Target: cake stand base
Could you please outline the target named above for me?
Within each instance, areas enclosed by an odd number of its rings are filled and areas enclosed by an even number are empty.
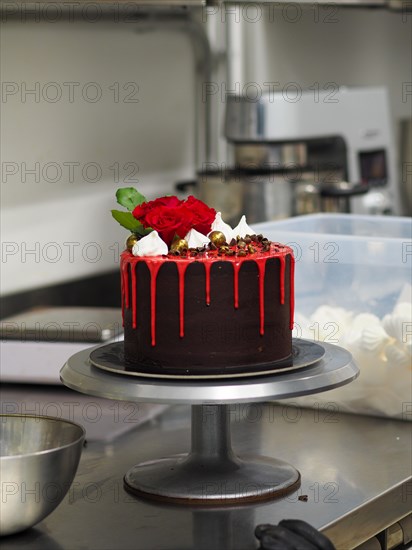
[[[218,506],[246,503],[275,498],[298,488],[300,483],[300,474],[294,467],[282,461],[262,456],[237,457],[231,448],[230,433],[230,413],[233,404],[260,402],[307,395],[335,388],[348,383],[359,375],[359,371],[349,352],[333,344],[321,343],[325,353],[317,357],[318,343],[296,339],[293,344],[298,350],[294,366],[300,365],[304,368],[291,371],[247,378],[196,380],[143,378],[111,370],[107,371],[93,366],[89,356],[94,350],[84,350],[71,357],[61,371],[61,379],[66,386],[86,394],[124,401],[188,404],[192,405],[191,453],[138,464],[126,473],[124,480],[125,489],[134,494],[157,500],[174,503]],[[311,358],[308,364],[305,348]]]
[[[192,447],[189,455],[180,455],[138,464],[128,471],[124,478],[124,486],[127,491],[139,496],[162,501],[178,503],[190,503],[199,505],[215,505],[257,501],[276,498],[299,487],[300,481],[300,474],[294,467],[280,460],[259,456],[236,457],[232,449],[230,439],[230,420],[229,407],[225,405],[193,405],[192,410]]]

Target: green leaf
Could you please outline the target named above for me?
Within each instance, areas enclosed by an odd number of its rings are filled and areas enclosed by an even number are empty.
[[[145,229],[141,223],[133,217],[132,212],[127,212],[116,210],[112,210],[111,212],[114,219],[121,225],[130,231],[141,235],[145,235],[153,231],[149,228]]]
[[[116,193],[116,198],[118,203],[126,208],[131,211],[137,206],[147,201],[146,197],[145,197],[134,188],[132,187],[128,187],[126,188],[119,188]]]

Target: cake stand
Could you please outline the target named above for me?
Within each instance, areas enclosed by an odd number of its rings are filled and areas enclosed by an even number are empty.
[[[117,400],[192,405],[191,436],[191,450],[189,454],[157,459],[135,465],[124,476],[124,486],[127,491],[139,496],[168,502],[218,506],[260,501],[278,497],[299,487],[301,474],[291,465],[278,459],[261,456],[237,456],[232,449],[230,433],[230,419],[234,404],[270,401],[306,395],[328,390],[348,383],[358,376],[359,371],[349,352],[337,346],[325,343],[320,344],[294,338],[294,348],[297,352],[292,370],[258,376],[204,379],[199,380],[148,378],[132,375],[121,370],[121,365],[109,365],[109,370],[104,370],[91,364],[90,354],[97,349],[104,350],[105,346],[81,351],[70,358],[61,370],[60,376],[63,383],[70,388],[86,394]],[[123,343],[118,342],[119,350]]]

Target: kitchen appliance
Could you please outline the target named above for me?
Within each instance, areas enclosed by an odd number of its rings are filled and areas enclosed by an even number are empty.
[[[249,223],[257,223],[263,220],[278,220],[286,218],[293,214],[318,212],[320,208],[319,192],[313,182],[313,175],[309,172],[303,172],[297,168],[269,169],[217,168],[215,164],[209,163],[210,169],[198,172],[196,180],[190,180],[177,183],[176,189],[184,194],[193,193],[204,202],[222,213],[223,219],[233,226],[237,225],[241,216],[245,214]],[[317,190],[313,195],[309,195],[308,187]],[[306,190],[303,203],[302,199],[302,189]]]
[[[401,153],[400,158],[401,188],[401,192],[403,208],[403,215],[412,216],[412,118],[407,119],[401,120],[400,129],[400,149]]]
[[[300,160],[295,161],[278,167],[263,166],[256,168],[245,166],[238,166],[234,168],[219,167],[214,163],[207,163],[207,169],[198,172],[196,180],[181,181],[176,184],[177,191],[186,194],[193,193],[204,202],[222,213],[223,220],[232,225],[237,225],[241,216],[245,214],[249,223],[256,223],[269,220],[280,220],[294,215],[315,213],[321,210],[323,198],[320,193],[319,183],[326,180],[330,183],[340,184],[344,175],[341,170],[315,173],[302,165]],[[356,192],[351,185],[351,192]],[[301,147],[297,145],[296,152]],[[286,149],[288,145],[281,148]]]
[[[306,203],[313,212],[314,198],[317,193],[321,210],[341,212],[347,210],[359,214],[400,214],[397,169],[386,88],[338,88],[324,91],[314,90],[301,91],[296,87],[296,94],[266,92],[253,97],[231,95],[227,97],[225,129],[225,135],[231,146],[232,163],[244,170],[291,171],[300,172],[304,178],[295,173],[292,189],[289,180],[283,187],[284,194],[292,194],[289,215],[306,213]],[[302,180],[307,184],[310,180],[310,186],[301,186]],[[277,192],[281,201],[281,186]]]

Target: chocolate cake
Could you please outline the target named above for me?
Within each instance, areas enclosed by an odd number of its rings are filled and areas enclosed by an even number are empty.
[[[243,215],[235,229],[224,222],[221,214],[192,195],[184,199],[169,195],[149,201],[136,189],[129,187],[116,190],[117,202],[128,211],[111,210],[113,218],[131,232],[126,243],[127,250],[121,254],[122,307],[124,330],[124,356],[120,359],[126,370],[149,375],[175,375],[192,376],[246,374],[260,373],[292,366],[292,337],[294,302],[294,261],[292,249],[282,244],[271,242],[261,234],[256,236]]]
[[[124,353],[128,370],[156,373],[216,374],[275,370],[292,365],[292,336],[294,301],[293,283],[294,261],[292,248],[255,236],[233,241],[222,249],[215,246],[184,250],[180,256],[178,252],[152,256],[135,256],[129,249],[121,254],[122,303],[124,323]]]

